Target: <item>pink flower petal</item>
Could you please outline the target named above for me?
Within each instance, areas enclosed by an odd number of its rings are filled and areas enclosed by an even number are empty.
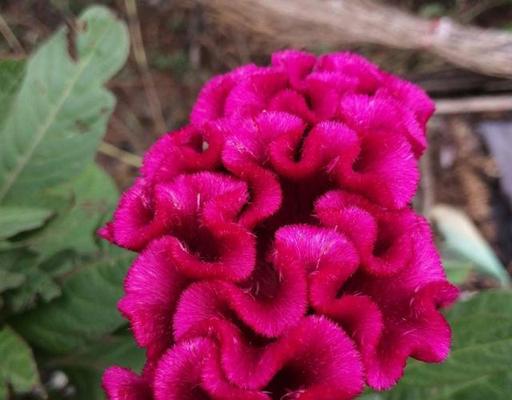
[[[114,400],[154,400],[148,383],[142,378],[130,371],[126,369],[118,367],[111,367],[104,373],[102,385],[109,399]]]
[[[290,84],[293,88],[300,88],[303,81],[309,73],[310,73],[316,62],[316,57],[310,53],[293,50],[286,50],[274,53],[272,56],[272,65],[278,68],[280,67],[285,69],[289,78]]]
[[[413,241],[410,235],[411,230],[415,229],[418,220],[412,211],[406,209],[402,210],[388,210],[375,205],[360,196],[340,191],[331,191],[318,200],[316,204],[316,212],[321,222],[342,232],[350,238],[358,250],[361,261],[361,267],[370,274],[380,276],[388,276],[396,274],[409,263],[412,256]]]
[[[133,186],[122,194],[118,207],[114,214],[112,221],[100,230],[100,234],[105,238],[118,245],[133,250],[140,250],[144,248],[148,242],[155,238],[159,237],[165,232],[168,222],[166,216],[161,214],[161,212],[165,213],[165,210],[156,209],[151,186],[143,178],[139,178],[135,182]]]
[[[285,395],[299,399],[316,399],[320,398],[351,399],[362,391],[362,372],[359,356],[351,340],[334,324],[328,320],[315,317],[308,317],[278,340],[261,347],[251,347],[233,324],[219,320],[211,320],[210,326],[204,326],[204,330],[212,339],[185,339],[166,354],[157,368],[156,377],[156,398],[166,398],[164,394],[187,393],[186,389],[194,387],[203,394],[207,394],[216,399],[221,391],[223,398],[276,399]],[[232,387],[228,386],[227,382],[231,382]]]
[[[100,236],[120,246],[140,252],[125,280],[125,294],[118,307],[130,323],[138,344],[146,350],[146,365],[141,377],[117,366],[106,371],[103,385],[109,399],[215,399],[219,400],[324,399],[352,399],[362,391],[363,380],[374,389],[388,389],[398,381],[410,356],[426,362],[440,362],[448,355],[451,330],[438,309],[456,300],[458,290],[447,282],[426,221],[409,209],[419,181],[418,160],[427,145],[425,127],[434,105],[421,89],[383,71],[359,55],[340,52],[317,57],[309,53],[291,50],[274,53],[270,67],[245,66],[213,79],[204,86],[191,113],[191,124],[158,140],[143,159],[142,175],[122,197],[112,220],[98,231]]]
[[[193,125],[200,127],[207,122],[220,119],[226,116],[225,111],[226,101],[230,93],[240,79],[251,75],[260,69],[253,65],[248,65],[236,69],[227,74],[218,76],[209,81],[202,89],[193,108],[190,119]]]
[[[147,179],[154,183],[165,182],[169,181],[181,173],[205,170],[212,170],[220,166],[220,155],[222,150],[224,139],[222,136],[222,131],[214,124],[205,124],[201,130],[197,130],[195,127],[191,126],[186,127],[176,132],[168,133],[160,138],[150,149],[145,155],[142,169],[142,173]]]
[[[168,236],[152,242],[134,262],[126,278],[124,286],[125,294],[118,306],[123,315],[129,320],[136,339],[139,346],[146,348],[151,357],[158,357],[172,344],[172,316],[175,311],[178,299],[184,289],[191,282],[187,277],[177,271],[172,258],[170,243],[174,240]]]
[[[382,80],[382,72],[373,64],[361,56],[350,53],[343,52],[329,54],[319,57],[315,70],[321,72],[333,72],[343,76],[348,76],[357,80],[357,92],[364,94],[374,94]]]
[[[402,375],[406,360],[410,356],[429,362],[440,362],[447,356],[450,342],[450,330],[442,315],[437,311],[438,307],[448,305],[457,298],[457,289],[447,282],[438,256],[434,248],[429,228],[425,221],[410,211],[400,211],[404,216],[388,220],[400,227],[400,218],[406,217],[403,233],[398,236],[387,228],[380,234],[378,230],[384,228],[383,222],[377,223],[368,206],[365,213],[352,205],[358,203],[357,199],[349,199],[341,193],[330,193],[318,203],[320,219],[341,227],[359,248],[363,268],[347,281],[340,284],[337,289],[328,290],[321,278],[317,278],[319,287],[312,286],[315,296],[314,303],[317,310],[338,322],[353,336],[361,351],[369,385],[378,389],[386,389],[393,385]],[[364,232],[372,232],[370,242],[377,243],[379,235],[386,235],[379,240],[385,240],[389,256],[385,263],[376,264],[382,269],[368,268],[368,253],[360,249]],[[343,218],[336,221],[335,214]],[[401,247],[407,244],[409,251]],[[384,217],[377,215],[377,221]]]
[[[402,208],[410,202],[416,190],[419,179],[419,174],[416,160],[409,144],[402,132],[403,126],[398,115],[399,111],[384,99],[358,95],[347,96],[342,100],[341,107],[343,117],[348,126],[356,131],[361,141],[361,151],[355,163],[340,174],[340,184],[347,186],[351,189],[363,194],[376,203],[393,208]]]

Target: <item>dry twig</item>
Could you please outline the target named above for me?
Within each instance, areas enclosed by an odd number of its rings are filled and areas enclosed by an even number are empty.
[[[163,116],[161,104],[156,89],[155,84],[152,78],[150,70],[148,65],[147,58],[143,42],[141,30],[138,16],[137,7],[135,0],[124,0],[126,10],[128,17],[128,24],[133,50],[134,57],[141,75],[145,93],[152,116],[155,127],[155,131],[159,134],[166,132],[166,124]]]
[[[22,45],[1,14],[0,15],[0,34],[4,37],[8,44],[10,48],[20,55],[25,54],[25,51]]]
[[[421,180],[420,184],[421,190],[421,213],[424,215],[429,215],[430,212],[435,203],[435,181],[432,172],[432,156],[431,151],[428,147],[420,162],[421,176]]]
[[[98,149],[99,152],[108,156],[116,159],[128,165],[138,168],[142,165],[142,159],[138,156],[120,149],[114,146],[109,143],[102,141]]]
[[[455,99],[436,99],[436,112],[438,115],[451,114],[479,113],[482,112],[493,112],[512,111],[512,96],[508,95],[504,95],[500,96],[484,96],[470,97]]]

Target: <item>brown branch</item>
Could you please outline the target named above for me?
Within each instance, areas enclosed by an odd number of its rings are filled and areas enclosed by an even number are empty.
[[[20,55],[24,55],[25,51],[22,45],[1,14],[0,15],[0,34],[4,37],[10,48]]]
[[[512,95],[504,95],[500,96],[484,96],[470,97],[455,99],[436,99],[436,114],[440,115],[449,114],[479,113],[486,112],[495,112],[512,111]]]
[[[455,64],[487,74],[512,77],[512,34],[504,31],[464,26],[448,18],[433,20],[423,19],[375,1],[369,0],[348,0],[338,1],[318,0],[314,2],[307,0],[199,0],[218,23],[236,29],[246,30],[263,38],[276,47],[289,46],[299,48],[318,48],[318,44],[333,48],[348,44],[369,43],[404,49],[422,49],[427,50]]]

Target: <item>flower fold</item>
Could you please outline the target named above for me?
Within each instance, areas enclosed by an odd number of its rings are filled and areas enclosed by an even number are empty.
[[[419,180],[418,160],[426,146],[425,126],[433,111],[433,103],[420,88],[385,72],[358,55],[340,52],[317,57],[308,53],[289,50],[273,54],[270,67],[248,65],[212,79],[204,86],[191,112],[190,124],[159,139],[145,155],[140,178],[122,196],[112,219],[98,234],[115,244],[139,253],[126,277],[119,310],[130,323],[137,344],[146,350],[147,362],[141,375],[113,366],[104,375],[103,386],[110,400],[232,400],[276,400],[281,399],[322,400],[354,399],[362,392],[365,383],[378,390],[389,389],[400,379],[409,356],[429,363],[445,360],[450,348],[450,328],[438,309],[454,302],[459,292],[447,280],[427,222],[410,208]]]

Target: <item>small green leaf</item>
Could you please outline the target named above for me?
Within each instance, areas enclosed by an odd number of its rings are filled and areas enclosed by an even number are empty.
[[[52,215],[52,211],[46,209],[29,207],[5,206],[0,206],[0,240],[6,239],[19,233],[37,228],[43,225],[46,220]]]
[[[509,285],[511,281],[509,275],[488,244],[468,217],[462,212],[452,207],[444,205],[436,205],[431,212],[431,216],[444,239],[447,250],[456,254],[462,259],[472,262],[479,272],[492,276],[505,286]]]
[[[384,394],[386,400],[480,400],[484,399],[509,400],[512,392],[512,373],[510,369],[512,362],[512,291],[488,291],[477,295],[466,301],[462,301],[455,305],[447,314],[453,333],[452,351],[448,359],[440,365],[417,362],[410,362],[401,381],[393,390]]]
[[[25,280],[25,276],[22,274],[11,272],[6,270],[0,269],[0,293],[8,289],[12,289],[20,286]]]
[[[0,265],[0,311],[4,305],[4,301],[2,295],[6,290],[13,289],[20,287],[25,281],[25,276],[21,274],[17,273],[13,273],[9,271],[2,269]]]
[[[64,281],[62,287],[62,296],[52,301],[13,319],[12,324],[31,344],[49,353],[58,354],[64,354],[79,347],[85,346],[90,342],[120,327],[124,323],[115,306],[122,294],[122,283],[132,257],[130,253],[122,250],[110,249],[97,260],[83,265],[69,275]]]
[[[2,393],[7,397],[6,384],[10,384],[15,392],[20,393],[27,392],[39,384],[39,378],[37,368],[31,350],[21,337],[16,334],[10,327],[4,326],[0,331],[0,398],[2,398]]]
[[[0,269],[7,273],[14,274],[19,277],[22,276],[20,280],[23,284],[12,287],[3,293],[3,298],[10,311],[15,313],[23,311],[33,307],[38,299],[45,301],[49,301],[56,297],[60,294],[60,287],[55,283],[50,274],[40,268],[38,257],[34,254],[23,249],[19,250],[13,250],[0,252]]]
[[[79,18],[76,29],[68,36],[67,28],[62,28],[33,54],[27,64],[25,77],[0,132],[0,204],[37,205],[38,191],[66,181],[79,174],[93,158],[99,141],[104,132],[115,101],[113,95],[103,87],[104,83],[117,72],[124,63],[128,53],[128,36],[125,24],[104,7],[91,7]],[[76,48],[76,58],[72,59],[68,51],[68,40],[70,36]]]
[[[78,177],[67,183],[54,188],[48,192],[45,200],[45,206],[50,206],[55,199],[66,199],[64,205],[60,205],[59,215],[50,222],[46,228],[28,240],[29,247],[45,259],[65,249],[69,249],[81,254],[89,254],[98,251],[96,231],[104,222],[113,209],[118,199],[118,192],[111,178],[100,168],[94,164],[90,164]]]

